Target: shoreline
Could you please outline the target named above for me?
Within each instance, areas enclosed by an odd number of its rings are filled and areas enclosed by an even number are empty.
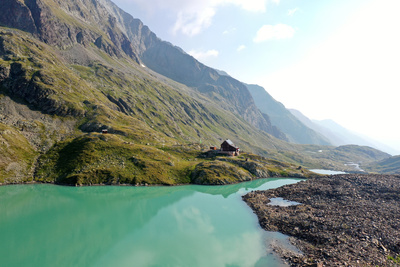
[[[276,252],[292,266],[400,266],[398,262],[389,257],[400,259],[400,209],[400,176],[396,175],[358,174],[347,174],[345,175],[334,175],[311,179],[294,184],[264,191],[256,191],[246,194],[243,199],[257,215],[262,229],[269,231],[277,231],[289,236],[292,244],[302,251],[304,255],[295,254],[275,247]],[[285,207],[267,205],[273,197],[281,197],[287,200],[299,202],[301,205]]]
[[[45,185],[46,184],[58,186],[75,187],[81,187],[102,186],[118,186],[143,187],[164,186],[168,187],[172,186],[195,185],[193,184],[176,184],[172,185],[166,184],[80,184],[82,185],[74,184],[76,185],[70,184],[64,184],[52,182],[32,181],[28,181],[26,182],[22,182],[4,183],[0,183],[0,186],[21,185],[26,185],[41,184]]]
[[[264,179],[274,178],[287,179],[311,179],[306,177],[284,176],[275,175],[270,177],[255,177],[250,180],[236,181],[222,184],[210,183],[201,183],[203,184],[196,183],[188,183],[166,184],[148,184],[150,183],[132,184],[126,183],[106,184],[102,183],[98,184],[71,184],[57,183],[53,181],[38,181],[34,180],[30,181],[15,182],[5,183],[0,183],[0,186],[15,185],[41,184],[51,184],[61,186],[81,187],[92,186],[124,186],[141,187],[164,186],[174,186],[195,185],[216,186],[220,186],[238,184],[257,180]],[[322,176],[317,174],[314,176]]]

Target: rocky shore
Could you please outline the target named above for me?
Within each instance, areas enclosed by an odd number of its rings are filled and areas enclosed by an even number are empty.
[[[349,174],[345,175],[337,175],[311,179],[272,190],[251,192],[243,197],[244,201],[251,207],[258,216],[260,225],[267,231],[278,231],[290,236],[290,241],[301,250],[303,254],[295,253],[279,247],[273,248],[292,266],[400,266],[400,176],[392,175],[384,175]],[[303,204],[284,207],[268,205],[270,199],[279,197]]]

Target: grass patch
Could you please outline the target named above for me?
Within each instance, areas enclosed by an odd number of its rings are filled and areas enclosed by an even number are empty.
[[[184,183],[188,183],[187,174],[187,170],[190,164],[183,164],[180,159],[167,152],[150,145],[143,145],[125,141],[120,136],[112,134],[103,135],[101,134],[88,134],[77,138],[58,143],[47,153],[39,158],[39,167],[35,179],[39,181],[66,184],[161,184],[169,185]]]
[[[31,180],[32,174],[32,168],[36,157],[38,153],[34,150],[25,137],[12,127],[0,123],[0,183],[19,182],[23,182]]]

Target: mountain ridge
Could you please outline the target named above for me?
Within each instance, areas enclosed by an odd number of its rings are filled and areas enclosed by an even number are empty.
[[[334,146],[339,146],[353,144],[364,146],[369,146],[386,152],[392,154],[399,153],[391,148],[377,142],[367,137],[360,136],[360,135],[352,132],[334,121],[329,119],[323,120],[311,120],[299,111],[298,110],[290,109],[290,112],[306,125],[310,128],[320,133],[330,140]]]
[[[258,108],[264,113],[269,115],[272,124],[284,132],[289,139],[289,141],[301,144],[308,144],[331,145],[331,143],[324,137],[317,133],[313,130],[309,128],[300,121],[287,110],[283,104],[277,101],[262,87],[258,85],[254,85],[247,84],[247,87],[252,95]]]
[[[31,27],[20,25],[24,20],[6,16],[4,12],[0,13],[0,23],[4,26],[10,18],[8,27],[0,27],[0,97],[2,113],[0,117],[0,149],[2,153],[0,159],[0,183],[28,181],[56,182],[74,184],[106,183],[140,183],[165,184],[190,183],[193,172],[205,174],[204,180],[217,172],[206,172],[199,164],[217,169],[219,174],[229,180],[227,173],[240,173],[244,175],[237,179],[250,179],[261,168],[267,168],[270,174],[305,176],[298,164],[315,167],[328,166],[344,167],[344,161],[331,162],[330,155],[334,154],[348,158],[352,152],[337,154],[332,147],[323,147],[328,152],[318,159],[312,155],[322,147],[292,144],[276,138],[266,131],[274,129],[268,121],[269,117],[258,110],[248,90],[238,81],[232,78],[219,76],[217,72],[203,65],[167,42],[159,45],[174,51],[166,58],[174,59],[174,53],[181,53],[185,59],[204,70],[192,74],[199,78],[195,81],[199,86],[190,87],[143,66],[141,51],[146,47],[136,47],[118,25],[118,21],[100,2],[84,0],[59,1],[55,0],[8,0],[4,10],[12,11],[17,4],[18,16],[32,14]],[[244,156],[233,162],[223,162],[217,157],[208,158],[204,151],[209,146],[216,146],[228,137],[244,151],[274,158],[274,162],[246,154],[250,162],[243,164]],[[21,150],[17,143],[30,144],[25,150]],[[9,138],[9,132],[15,132],[16,139]],[[152,38],[142,40],[157,41],[155,33]],[[103,129],[107,129],[108,135],[100,134]],[[258,162],[264,162],[268,167],[259,166]],[[386,156],[376,154],[378,160]],[[241,98],[248,98],[243,103],[239,103]],[[360,159],[373,160],[363,155]],[[64,35],[58,39],[58,31]],[[275,160],[286,161],[290,163],[280,163]],[[281,134],[276,128],[275,136]],[[11,153],[16,157],[5,157]],[[234,107],[237,102],[242,106]]]
[[[122,10],[109,0],[100,0],[106,7],[117,19],[118,25],[125,31],[132,42],[139,44],[140,51],[137,51],[141,60],[145,66],[165,76],[195,89],[208,97],[217,101],[227,109],[241,116],[246,120],[260,129],[274,135],[276,131],[272,127],[257,108],[250,93],[245,85],[232,77],[220,74],[218,70],[213,69],[201,63],[178,47],[160,39],[146,26],[138,19],[134,19],[131,15]]]

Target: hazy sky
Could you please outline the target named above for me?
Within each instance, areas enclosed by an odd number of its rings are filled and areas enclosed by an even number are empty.
[[[331,119],[351,130],[371,137],[383,143],[389,144],[400,152],[400,74],[400,0],[167,0],[113,0],[116,4],[136,18],[140,19],[162,39],[180,47],[206,65],[225,71],[238,80],[261,85],[277,100],[281,102],[288,108],[294,108],[299,110],[311,119]]]

